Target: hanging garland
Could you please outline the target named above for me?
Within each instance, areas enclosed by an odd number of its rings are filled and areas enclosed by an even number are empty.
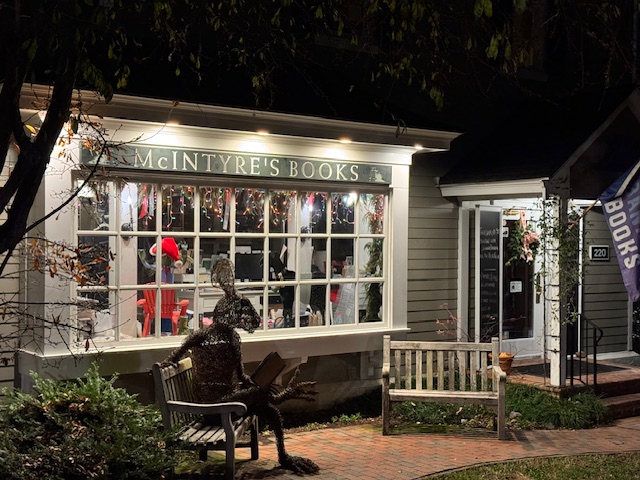
[[[540,239],[538,235],[530,224],[526,222],[524,211],[520,211],[520,217],[519,221],[516,225],[514,230],[510,235],[510,239],[508,245],[508,250],[510,256],[505,265],[509,266],[513,263],[521,261],[530,264],[534,261],[540,245]]]

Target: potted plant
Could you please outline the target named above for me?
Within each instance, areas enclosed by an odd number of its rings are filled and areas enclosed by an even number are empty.
[[[515,356],[513,353],[505,352],[500,352],[498,361],[500,368],[506,373],[504,374],[509,374],[511,370],[513,361]],[[492,360],[492,354],[489,354],[489,359]]]

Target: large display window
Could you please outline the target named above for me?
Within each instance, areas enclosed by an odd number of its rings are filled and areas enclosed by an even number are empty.
[[[235,266],[237,290],[250,300],[263,319],[260,330],[263,335],[280,335],[284,332],[304,331],[310,334],[325,329],[367,329],[366,324],[386,322],[385,301],[389,189],[364,185],[355,190],[345,186],[295,189],[285,185],[275,188],[253,185],[211,183],[198,179],[177,182],[175,175],[169,183],[158,182],[136,177],[76,180],[82,187],[76,203],[76,230],[84,261],[90,269],[89,281],[74,285],[78,301],[78,342],[147,340],[186,334],[215,321],[212,312],[223,292],[211,283],[211,269],[222,257],[232,260]]]

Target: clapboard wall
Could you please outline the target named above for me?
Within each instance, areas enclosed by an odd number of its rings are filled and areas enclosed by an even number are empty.
[[[438,326],[435,320],[447,318],[447,312],[440,307],[446,303],[453,312],[457,311],[458,216],[458,209],[456,205],[441,196],[437,183],[437,177],[443,175],[448,166],[418,156],[411,167],[409,213],[408,290],[408,326],[411,330],[407,337],[412,340],[444,340],[443,336],[436,333]]]
[[[16,252],[9,260],[0,279],[0,387],[12,387],[14,383],[14,369],[15,353],[18,343],[18,316],[13,313],[19,304],[19,294],[20,252]],[[4,169],[0,174],[0,184],[6,184],[9,172],[15,162],[15,152],[10,152]],[[0,217],[0,222],[4,222],[6,218],[6,212],[1,212]],[[0,254],[0,264],[5,261],[5,256]]]
[[[600,208],[594,208],[585,216],[585,239],[588,245],[608,245],[610,249],[610,260],[605,262],[594,262],[586,259],[585,266],[583,297],[583,314],[604,331],[604,335],[598,346],[598,351],[603,353],[610,352],[624,351],[628,349],[629,315],[629,304],[628,295],[624,285],[612,242],[612,237]]]

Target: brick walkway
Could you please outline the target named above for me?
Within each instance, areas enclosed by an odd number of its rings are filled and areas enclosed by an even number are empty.
[[[362,425],[294,433],[288,432],[285,438],[287,449],[292,455],[306,456],[316,462],[321,469],[319,474],[307,477],[316,480],[387,480],[417,479],[436,473],[473,465],[523,458],[594,453],[611,453],[640,450],[640,416],[621,420],[610,426],[587,430],[545,430],[508,432],[509,440],[500,442],[493,433],[484,431],[478,434],[406,434],[382,436],[378,425]],[[305,478],[277,468],[277,456],[273,436],[262,436],[260,459],[256,461],[239,461],[237,479],[253,479],[276,478],[282,480],[291,480]],[[248,458],[243,450],[238,450],[238,460]],[[214,476],[209,478],[216,478],[217,472],[209,470]]]

